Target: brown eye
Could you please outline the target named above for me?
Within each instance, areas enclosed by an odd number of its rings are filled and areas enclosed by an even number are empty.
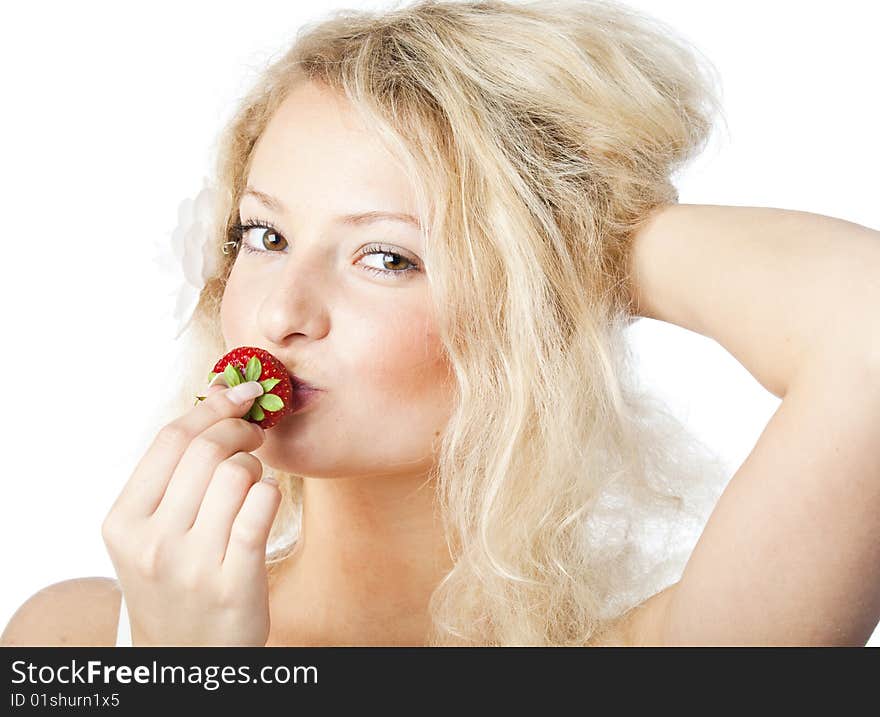
[[[388,252],[383,254],[383,267],[391,270],[400,269],[404,269],[412,263],[404,257],[400,255]],[[389,261],[387,257],[391,257],[396,260]]]
[[[373,244],[365,247],[360,252],[360,258],[359,262],[365,270],[379,276],[389,277],[397,279],[420,271],[417,262],[391,247]],[[365,260],[369,260],[374,263],[371,265]]]
[[[238,241],[240,249],[244,249],[245,253],[260,254],[282,253],[287,242],[277,229],[269,223],[262,220],[252,220],[242,223],[236,224],[232,233],[232,238]],[[249,236],[251,229],[262,229],[262,237],[260,241],[252,243],[253,239]]]
[[[279,234],[275,231],[270,229],[263,234],[263,239],[262,244],[271,250],[275,250],[279,246],[287,241]]]

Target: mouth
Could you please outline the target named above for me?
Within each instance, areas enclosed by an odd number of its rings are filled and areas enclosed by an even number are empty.
[[[294,392],[295,391],[322,390],[313,386],[307,382],[293,374],[292,372],[288,371],[289,376],[291,380]]]
[[[292,397],[293,409],[290,415],[297,414],[318,399],[323,390],[312,386],[298,377],[294,373],[287,371],[292,383]]]

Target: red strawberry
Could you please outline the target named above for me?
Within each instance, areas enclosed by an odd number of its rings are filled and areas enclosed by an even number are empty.
[[[257,381],[263,386],[264,394],[256,398],[244,419],[256,423],[264,429],[274,426],[293,409],[292,393],[293,389],[291,378],[284,364],[272,354],[260,348],[245,346],[235,348],[222,357],[215,365],[209,377],[209,382],[217,375],[222,372],[227,385],[231,387],[247,381]],[[200,401],[205,397],[196,396]]]

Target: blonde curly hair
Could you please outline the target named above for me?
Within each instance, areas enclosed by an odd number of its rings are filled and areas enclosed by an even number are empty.
[[[616,645],[621,618],[642,601],[678,579],[728,476],[719,458],[685,429],[664,403],[638,386],[626,331],[633,319],[630,249],[632,237],[653,207],[679,199],[670,177],[705,147],[720,105],[711,64],[670,28],[617,3],[568,0],[442,2],[423,0],[380,11],[341,10],[302,27],[285,53],[266,67],[219,136],[214,180],[220,192],[215,245],[220,269],[203,290],[177,365],[187,367],[167,416],[189,410],[215,360],[227,351],[220,329],[220,303],[234,258],[220,253],[236,217],[252,151],[273,113],[296,85],[310,81],[344,95],[363,121],[404,166],[420,206],[431,295],[440,334],[455,377],[456,403],[431,477],[454,565],[431,596],[432,645]],[[270,576],[291,549],[300,528],[303,477],[275,470],[283,497],[266,552]]]

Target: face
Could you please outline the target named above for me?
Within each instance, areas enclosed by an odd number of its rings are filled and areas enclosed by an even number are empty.
[[[257,197],[246,193],[239,207],[240,222],[257,221],[261,226],[246,228],[221,303],[221,326],[227,351],[239,345],[259,346],[277,356],[295,376],[322,390],[311,404],[267,431],[264,443],[255,453],[266,466],[311,477],[422,476],[432,463],[437,440],[450,415],[452,394],[447,364],[436,331],[430,304],[422,235],[418,227],[400,221],[346,222],[339,216],[367,212],[417,213],[412,194],[401,170],[369,131],[357,126],[344,97],[308,83],[293,91],[273,116],[255,148],[246,185],[275,199],[277,206],[268,207]]]

